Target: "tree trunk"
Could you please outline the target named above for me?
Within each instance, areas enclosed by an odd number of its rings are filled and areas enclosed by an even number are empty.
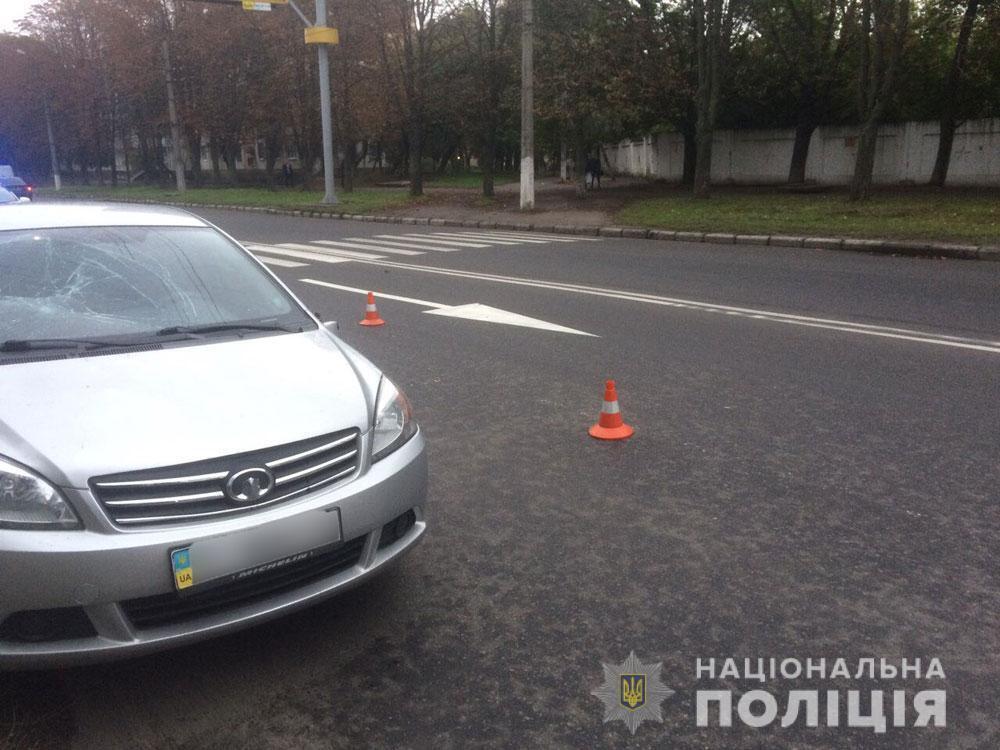
[[[816,126],[810,122],[800,122],[796,128],[791,162],[788,179],[789,184],[805,183],[807,162],[812,136]]]
[[[356,160],[356,146],[353,138],[348,138],[345,143],[341,185],[343,192],[353,192],[354,188],[354,179]]]
[[[603,146],[598,146],[599,156],[599,160],[603,162],[604,166],[604,170],[607,175],[609,175],[612,181],[616,181],[618,176],[617,171],[614,165],[612,165]]]
[[[221,184],[220,152],[218,140],[215,135],[211,135],[209,141],[210,160],[212,166],[213,180],[216,185]]]
[[[105,185],[103,163],[103,141],[101,137],[101,130],[99,126],[99,122],[97,122],[95,127],[96,161],[98,184],[103,187]]]
[[[201,187],[203,183],[203,173],[201,163],[201,133],[193,128],[188,128],[187,140],[188,144],[188,149],[191,159],[191,167],[193,183],[198,187]]]
[[[865,200],[870,197],[872,184],[879,123],[879,118],[872,115],[865,124],[858,139],[858,148],[851,186],[850,196],[851,200]]]
[[[943,187],[946,181],[957,123],[957,115],[958,97],[965,56],[978,8],[978,0],[969,0],[964,14],[951,65],[943,93],[944,100],[940,125],[940,132],[938,148],[935,163],[929,183],[934,186]]]
[[[717,121],[718,102],[720,96],[724,49],[728,49],[732,18],[732,7],[721,0],[694,0],[692,7],[695,14],[697,83],[695,98],[696,119],[695,124],[696,154],[693,191],[696,198],[708,198],[711,190],[711,163],[714,131]]]
[[[111,183],[112,187],[118,187],[117,160],[117,116],[114,108],[112,106],[111,117],[111,126],[110,130],[111,142],[111,150],[110,154],[111,168]]]
[[[693,185],[695,198],[708,198],[711,192],[711,166],[713,139],[713,130],[704,125],[699,131],[696,141],[696,160]]]
[[[483,177],[482,184],[482,193],[484,197],[493,197],[495,193],[496,136],[496,127],[495,118],[490,117],[490,121],[487,125],[487,131],[485,135],[484,145],[480,165]]]
[[[684,148],[682,174],[681,183],[686,186],[693,186],[695,177],[695,171],[697,160],[697,143],[693,128],[684,128],[682,132],[684,143]]]
[[[586,145],[582,139],[577,141],[575,166],[577,187],[576,191],[577,195],[582,196],[586,194],[587,187],[586,180],[586,172],[587,150]]]
[[[868,199],[871,193],[878,132],[885,111],[894,89],[895,73],[907,32],[909,17],[909,0],[900,0],[896,3],[874,6],[867,1],[862,4],[861,26],[862,30],[859,87],[859,107],[864,123],[859,137],[855,168],[850,190],[850,200],[855,201]]]
[[[235,146],[231,143],[226,142],[223,147],[223,154],[227,167],[227,178],[229,183],[233,186],[238,185],[238,175],[236,165],[236,158],[240,145]]]
[[[423,195],[423,184],[422,163],[423,147],[422,116],[416,113],[412,118],[409,137],[409,171],[410,185],[409,194],[414,197]]]

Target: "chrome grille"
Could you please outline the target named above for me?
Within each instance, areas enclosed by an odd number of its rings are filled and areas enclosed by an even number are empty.
[[[358,430],[347,430],[272,448],[181,465],[96,477],[90,480],[90,488],[115,524],[130,527],[214,519],[254,511],[351,477],[358,470],[360,443]],[[238,502],[227,496],[226,485],[232,475],[250,468],[266,468],[274,478],[273,489],[256,501]]]

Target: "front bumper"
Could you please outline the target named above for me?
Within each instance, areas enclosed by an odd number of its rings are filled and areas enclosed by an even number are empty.
[[[0,624],[14,613],[63,608],[80,608],[92,626],[91,636],[35,642],[0,638],[0,669],[19,669],[69,665],[143,654],[219,635],[268,620],[354,586],[380,571],[414,546],[427,530],[425,514],[427,471],[424,439],[420,431],[405,446],[376,464],[364,466],[360,475],[343,485],[321,490],[267,510],[218,522],[129,532],[107,528],[72,531],[1,531],[0,541]],[[302,513],[337,508],[341,523],[341,542],[360,549],[355,560],[317,579],[261,597],[239,601],[163,625],[137,626],[127,614],[128,602],[171,594],[175,587],[169,562],[171,550],[223,536],[238,539],[241,534],[258,539],[260,526],[271,525],[279,534],[283,523]],[[388,544],[381,540],[383,525],[412,510],[416,519],[401,537]],[[78,491],[75,504],[97,508],[97,502]]]

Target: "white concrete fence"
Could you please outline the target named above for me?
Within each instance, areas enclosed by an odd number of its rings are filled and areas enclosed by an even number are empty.
[[[776,130],[728,130],[716,132],[713,148],[712,181],[719,183],[748,184],[781,183],[787,181],[794,140],[794,129]],[[875,182],[885,184],[925,183],[930,178],[937,152],[939,128],[935,121],[883,125],[879,133],[874,173]],[[956,130],[947,184],[971,186],[1000,186],[1000,119],[967,121]],[[684,148],[683,137],[677,133],[661,133],[638,140],[605,146],[605,155],[618,173],[677,181],[682,177]],[[849,183],[852,177],[857,148],[858,126],[830,126],[817,128],[812,135],[805,179],[822,184],[840,185]]]

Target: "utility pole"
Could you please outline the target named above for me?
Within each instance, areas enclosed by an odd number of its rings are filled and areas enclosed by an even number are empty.
[[[520,210],[532,210],[535,204],[534,185],[534,128],[533,93],[533,0],[523,0],[522,35],[521,121],[520,203]]]
[[[50,106],[47,98],[44,105],[44,110],[50,155],[51,167],[53,174],[54,186],[56,191],[60,191],[62,186],[61,181],[61,177],[53,129],[51,119]]]
[[[322,43],[317,44],[323,143],[325,193],[322,203],[332,205],[338,202],[335,192],[334,176],[335,160],[333,141],[332,106],[330,84],[329,49],[328,44]],[[327,9],[326,0],[316,0],[316,28],[327,28]]]
[[[186,188],[185,166],[183,154],[182,134],[177,112],[168,35],[169,21],[165,15],[164,30],[165,34],[162,44],[162,53],[166,76],[168,110],[174,158],[174,168],[176,179],[176,187],[178,192],[184,192]]]

